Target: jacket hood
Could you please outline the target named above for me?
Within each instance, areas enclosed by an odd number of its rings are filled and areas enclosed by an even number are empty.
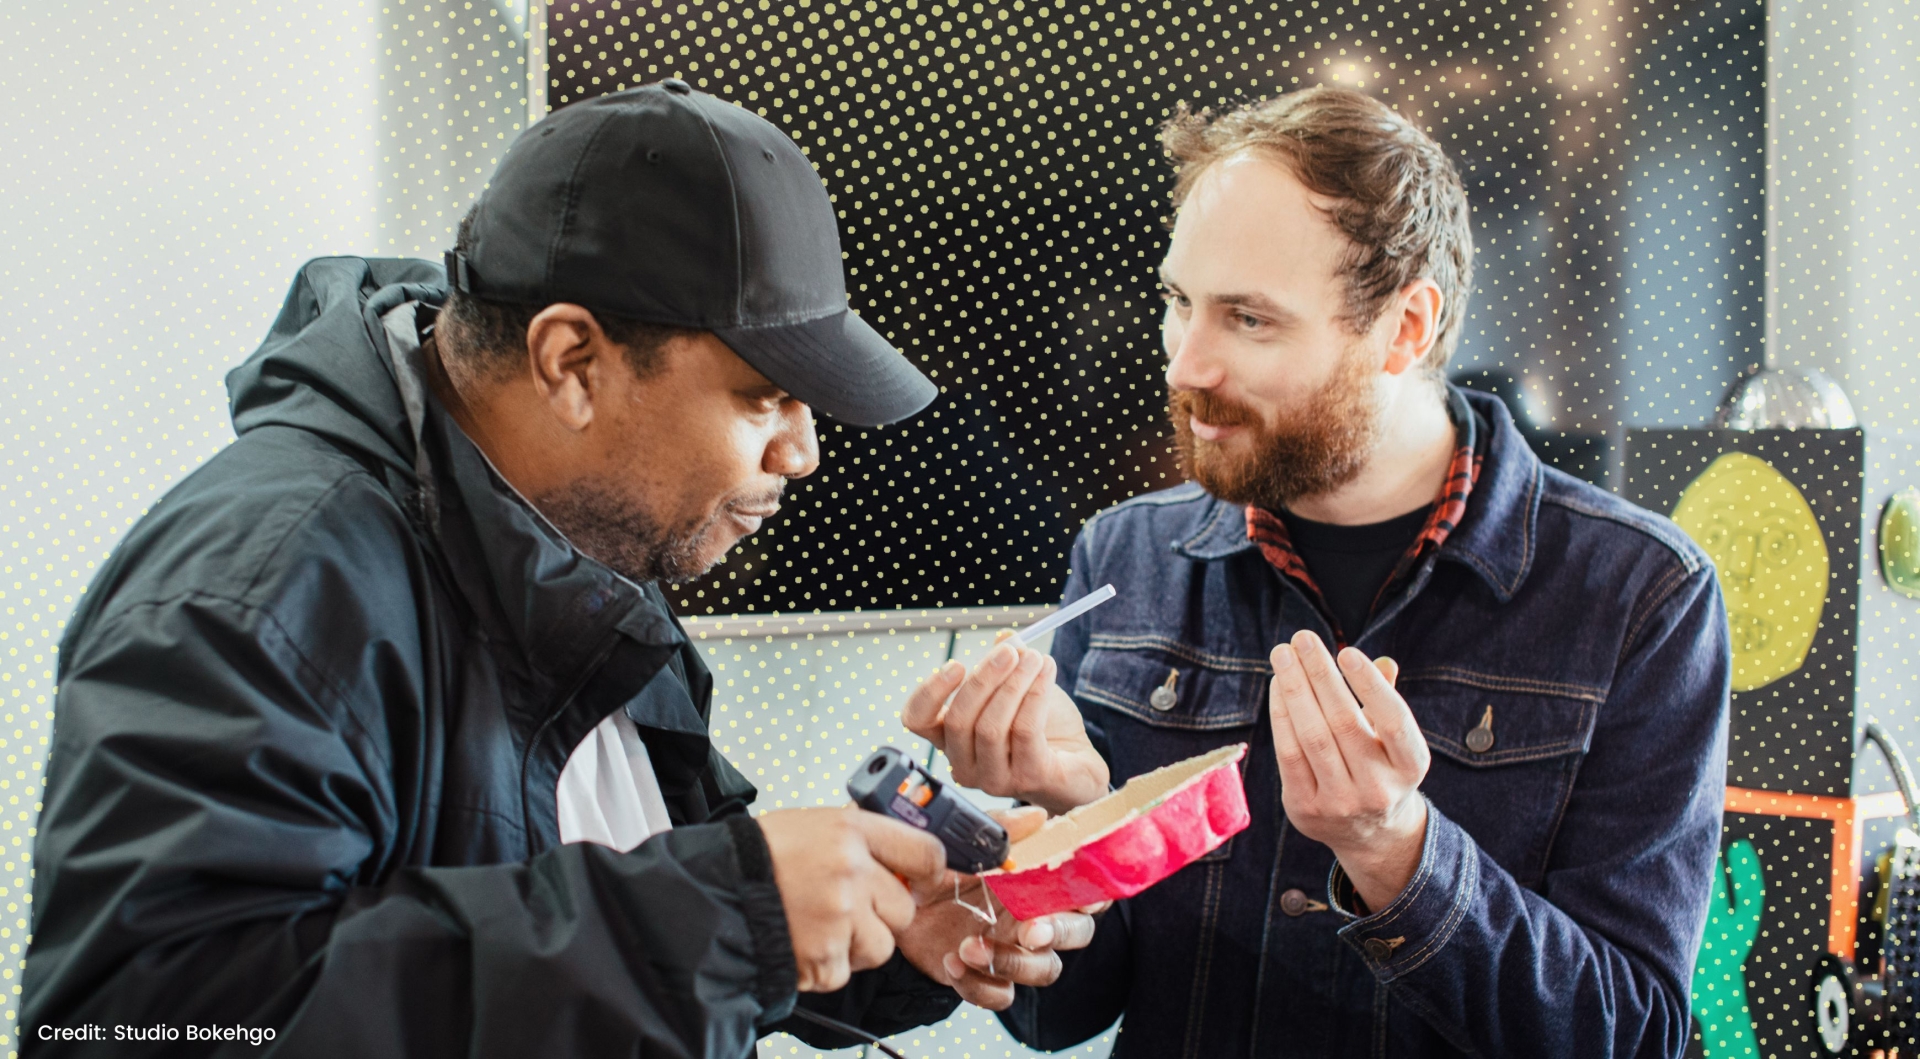
[[[317,434],[367,460],[412,477],[415,465],[415,442],[382,332],[381,317],[397,305],[416,300],[439,305],[446,295],[441,266],[421,260],[332,257],[311,260],[301,268],[267,337],[257,351],[226,377],[233,426],[239,436],[264,426],[289,426]]]
[[[339,446],[379,473],[451,564],[454,581],[476,611],[497,617],[501,639],[518,644],[532,666],[557,682],[568,679],[604,645],[605,634],[616,628],[639,644],[669,648],[682,640],[663,597],[635,585],[579,551],[497,475],[482,453],[425,391],[415,319],[416,305],[439,306],[446,297],[442,267],[422,260],[319,258],[303,266],[265,343],[226,379],[238,434],[268,426],[294,427]]]

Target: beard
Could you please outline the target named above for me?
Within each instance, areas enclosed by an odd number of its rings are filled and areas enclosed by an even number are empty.
[[[679,583],[696,579],[715,566],[732,544],[715,548],[716,539],[726,531],[723,522],[733,510],[760,510],[778,504],[784,490],[784,483],[769,492],[750,497],[736,497],[717,506],[710,515],[669,525],[643,503],[590,482],[576,482],[561,490],[538,497],[535,505],[578,550],[631,581]]]
[[[1225,502],[1277,511],[1300,498],[1329,493],[1355,480],[1376,448],[1383,428],[1383,414],[1372,385],[1379,368],[1358,340],[1345,350],[1331,377],[1317,391],[1281,413],[1278,424],[1268,428],[1256,411],[1228,398],[1204,391],[1175,391],[1169,395],[1168,411],[1175,431],[1175,447],[1182,473]],[[1247,427],[1245,452],[1230,453],[1225,445],[1196,438],[1189,421],[1196,417],[1210,425]]]

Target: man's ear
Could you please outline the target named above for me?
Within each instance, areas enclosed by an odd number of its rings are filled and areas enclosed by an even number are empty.
[[[1394,299],[1399,311],[1387,314],[1397,320],[1397,328],[1389,344],[1385,370],[1389,374],[1398,375],[1423,361],[1432,351],[1439,336],[1439,324],[1444,305],[1444,296],[1432,278],[1421,277],[1410,282]]]
[[[607,369],[620,352],[607,338],[593,314],[584,307],[569,303],[557,303],[547,306],[530,321],[527,332],[528,368],[536,391],[563,427],[578,433],[592,423],[596,401],[605,400],[607,388],[616,382]]]

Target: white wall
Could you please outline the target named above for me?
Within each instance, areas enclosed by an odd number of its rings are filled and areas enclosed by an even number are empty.
[[[435,253],[524,116],[523,24],[489,5],[459,0],[212,0],[189,4],[0,1],[0,96],[9,101],[0,141],[0,526],[0,1050],[10,1050],[28,922],[28,851],[50,721],[55,645],[74,600],[120,535],[163,490],[231,439],[222,378],[263,336],[298,263],[319,254]]]
[[[1842,383],[1867,433],[1866,497],[1862,517],[1856,724],[1875,714],[1912,753],[1920,734],[1898,718],[1910,715],[1920,690],[1914,680],[1916,652],[1920,652],[1920,602],[1893,592],[1879,573],[1878,523],[1887,499],[1900,488],[1920,483],[1920,341],[1920,257],[1913,240],[1920,223],[1920,10],[1908,0],[1771,0],[1769,29],[1768,344],[1775,364],[1817,368]],[[1857,755],[1854,791],[1891,790],[1892,777],[1875,753]]]
[[[435,260],[450,247],[459,218],[481,189],[527,116],[524,5],[513,0],[394,0],[384,5],[378,84],[381,123],[376,171],[380,181],[377,238],[368,251],[391,256],[418,256]]]
[[[233,1],[177,5],[7,1],[0,9],[0,96],[9,100],[0,166],[0,447],[6,467],[0,513],[0,918],[0,1046],[10,1049],[19,988],[18,965],[28,929],[28,851],[50,721],[54,648],[71,604],[116,539],[158,493],[230,439],[221,378],[263,335],[296,264],[315,253],[373,247],[376,230],[377,5],[317,0],[262,7]]]
[[[1920,10],[1907,0],[1772,0],[1769,6],[1768,73],[1769,158],[1768,213],[1768,344],[1776,364],[1816,367],[1841,381],[1868,430],[1911,428],[1920,414],[1920,259],[1912,235],[1920,226],[1920,18]]]

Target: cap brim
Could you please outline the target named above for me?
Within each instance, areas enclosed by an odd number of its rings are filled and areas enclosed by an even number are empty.
[[[809,321],[765,326],[715,329],[714,333],[745,361],[787,392],[810,405],[818,413],[857,426],[878,426],[903,420],[923,410],[938,393],[938,388],[907,360],[903,354],[850,310]]]

